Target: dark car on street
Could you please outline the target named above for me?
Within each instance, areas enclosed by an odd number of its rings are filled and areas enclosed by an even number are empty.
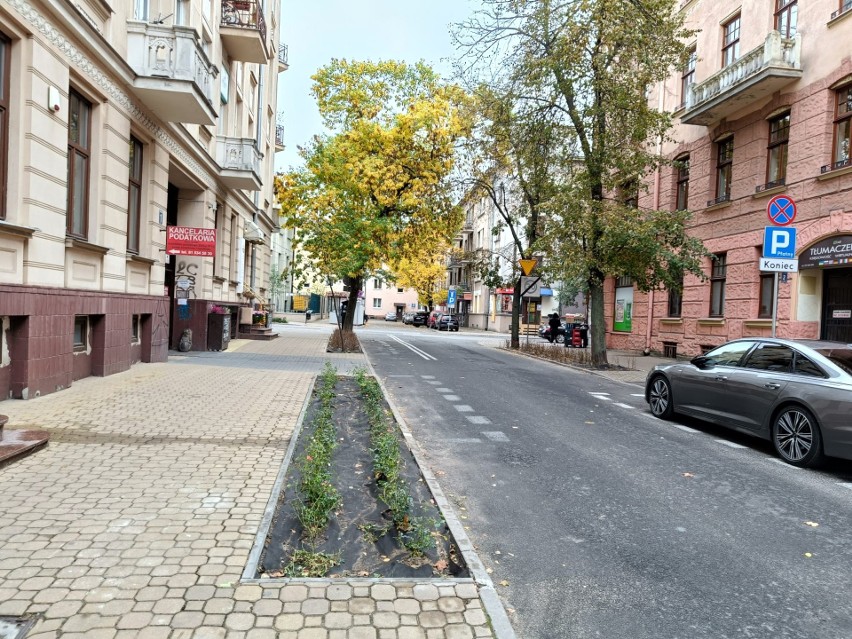
[[[447,314],[442,314],[437,319],[434,326],[437,330],[457,331],[459,330],[459,323],[457,318],[455,315]]]
[[[418,311],[413,314],[413,316],[410,324],[416,327],[422,326],[426,326],[430,314],[426,311]]]
[[[554,341],[559,344],[563,344],[566,338],[567,326],[566,322],[561,322],[560,327],[557,331],[555,338],[551,338],[552,329],[549,325],[545,324],[540,325],[538,331],[540,337],[553,343]]]
[[[852,344],[825,341],[764,338],[744,338],[731,341],[689,361],[659,365],[650,371],[646,381],[645,398],[655,416],[668,420],[677,412],[770,440],[776,452],[786,462],[800,467],[817,466],[826,455],[852,460]]]

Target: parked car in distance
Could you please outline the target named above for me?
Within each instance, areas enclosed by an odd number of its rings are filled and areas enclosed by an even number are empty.
[[[393,312],[388,312],[385,316],[385,321],[397,321],[397,315],[395,311],[391,311]]]
[[[540,338],[546,339],[552,343],[555,341],[559,344],[563,344],[565,340],[567,329],[567,324],[563,321],[560,325],[560,328],[557,333],[555,340],[550,338],[551,329],[549,325],[545,324],[540,324],[538,331]]]
[[[429,313],[427,320],[427,324],[426,324],[428,328],[436,328],[435,324],[438,318],[442,315],[442,311],[434,311],[434,310]]]
[[[447,314],[440,315],[436,321],[435,328],[440,331],[443,330],[459,332],[459,323],[457,318],[455,315]]]
[[[410,324],[412,323],[412,319],[414,314],[410,312],[407,312],[402,314],[402,320],[403,324]]]
[[[785,462],[802,467],[819,465],[825,455],[852,460],[852,344],[825,341],[764,338],[742,338],[726,343],[690,361],[659,365],[650,371],[646,381],[645,398],[655,416],[668,420],[676,413],[688,415],[770,440],[776,452]]]
[[[416,327],[422,326],[426,326],[430,314],[426,311],[418,311],[413,314],[411,324]]]

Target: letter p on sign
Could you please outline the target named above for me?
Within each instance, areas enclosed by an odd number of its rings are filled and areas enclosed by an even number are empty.
[[[795,258],[796,233],[796,229],[792,227],[765,227],[765,231],[763,253],[763,257],[768,258],[787,259],[791,259]]]

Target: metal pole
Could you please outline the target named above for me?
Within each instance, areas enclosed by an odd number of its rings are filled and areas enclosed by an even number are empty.
[[[779,287],[779,281],[778,272],[774,272],[773,295],[772,329],[771,335],[774,339],[776,336],[777,314],[778,297]]]

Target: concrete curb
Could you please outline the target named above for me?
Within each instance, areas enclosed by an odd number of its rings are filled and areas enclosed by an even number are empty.
[[[432,495],[454,538],[479,588],[480,597],[491,622],[496,639],[517,639],[504,607],[495,590],[492,581],[465,531],[464,527],[431,471],[422,461],[423,452],[404,420],[398,408],[392,400],[386,388],[368,359],[367,364],[371,374],[378,383],[408,446]]]

